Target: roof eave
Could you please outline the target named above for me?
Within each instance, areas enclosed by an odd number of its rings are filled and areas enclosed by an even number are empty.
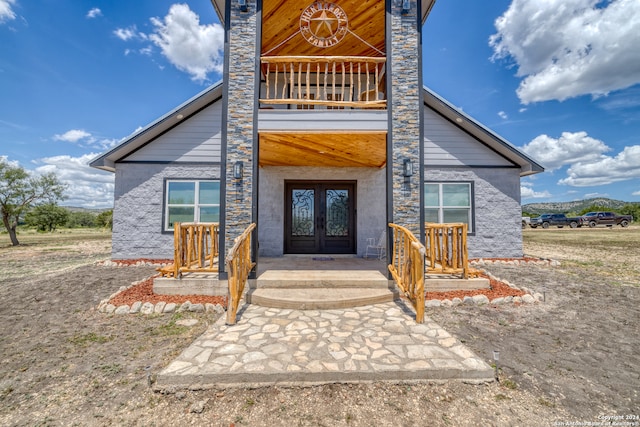
[[[520,176],[526,176],[543,172],[545,168],[514,146],[505,139],[472,118],[426,87],[423,90],[425,104],[440,113],[454,124],[479,140],[516,165],[520,166]]]
[[[188,118],[217,99],[222,96],[222,80],[204,90],[169,112],[138,131],[123,139],[117,146],[93,159],[89,164],[92,167],[107,171],[114,172],[116,162],[130,154],[147,143]]]
[[[216,12],[221,23],[224,25],[225,21],[225,14],[226,0],[210,0]],[[421,21],[423,25],[426,21],[436,1],[437,0],[423,0],[422,5],[421,16]]]

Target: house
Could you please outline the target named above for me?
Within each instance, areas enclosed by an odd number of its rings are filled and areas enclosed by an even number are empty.
[[[93,160],[91,166],[115,173],[113,259],[173,258],[173,222],[220,222],[220,254],[227,252],[235,239],[250,223],[255,223],[256,259],[294,254],[347,254],[362,257],[369,238],[380,236],[390,221],[402,225],[424,241],[424,222],[467,222],[469,257],[522,257],[520,178],[543,171],[541,165],[422,85],[421,29],[435,0],[336,0],[327,3],[304,0],[211,0],[226,30],[224,78]]]

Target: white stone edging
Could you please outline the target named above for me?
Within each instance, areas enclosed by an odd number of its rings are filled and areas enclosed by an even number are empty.
[[[121,286],[119,290],[112,294],[107,298],[101,300],[97,307],[98,312],[109,314],[143,314],[147,315],[156,314],[167,314],[185,312],[194,312],[198,313],[209,312],[214,312],[218,314],[224,313],[225,309],[222,305],[208,303],[202,304],[200,303],[194,304],[187,300],[183,304],[169,303],[161,301],[155,304],[148,302],[136,301],[130,306],[126,305],[116,306],[108,302],[121,293],[154,277],[153,275],[148,278],[133,282],[128,286]],[[101,264],[109,266],[123,266],[158,265],[153,263],[133,264],[120,264],[107,261],[113,264]]]

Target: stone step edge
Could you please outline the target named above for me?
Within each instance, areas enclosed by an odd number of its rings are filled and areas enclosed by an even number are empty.
[[[246,296],[246,301],[251,304],[275,308],[312,309],[327,309],[352,307],[370,305],[392,301],[398,298],[399,294],[389,289],[381,289],[373,291],[369,288],[345,289],[347,295],[342,295],[341,297],[327,298],[326,289],[305,289],[305,296],[299,296],[283,295],[285,289],[268,289],[262,289],[250,290]],[[352,291],[362,291],[360,294]]]

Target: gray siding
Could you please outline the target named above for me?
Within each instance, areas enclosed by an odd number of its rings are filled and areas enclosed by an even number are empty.
[[[521,219],[520,192],[520,178],[518,169],[489,169],[457,168],[453,169],[425,167],[425,181],[470,181],[474,183],[474,202],[475,233],[468,237],[468,244],[469,256],[473,258],[486,257],[523,257]]]
[[[147,145],[122,160],[129,161],[191,162],[220,162],[221,154],[221,135],[222,101],[219,100],[193,116],[185,120]]]
[[[513,166],[513,164],[438,114],[427,106],[423,108],[424,124],[425,165],[432,166]]]
[[[189,166],[152,164],[117,164],[115,181],[112,247],[112,259],[135,259],[139,258],[168,259],[173,259],[173,233],[162,233],[163,223],[163,207],[164,183],[165,179],[183,178],[188,179],[220,179],[220,166],[193,165]]]

